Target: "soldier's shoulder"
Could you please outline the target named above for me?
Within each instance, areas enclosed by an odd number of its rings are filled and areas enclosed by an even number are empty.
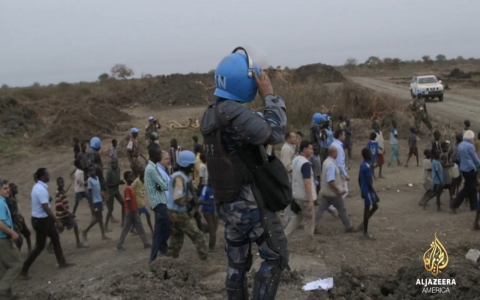
[[[218,104],[218,108],[219,114],[223,116],[228,120],[230,120],[236,117],[246,111],[250,110],[244,105],[235,101],[223,101]]]

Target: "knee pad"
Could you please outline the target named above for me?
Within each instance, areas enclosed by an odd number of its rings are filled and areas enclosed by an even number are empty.
[[[240,283],[234,282],[227,279],[225,283],[228,300],[249,300],[248,289],[247,280],[245,279]]]
[[[253,260],[253,256],[251,252],[251,243],[249,237],[244,240],[239,242],[234,242],[227,239],[226,238],[226,242],[227,246],[234,247],[242,247],[246,245],[248,245],[248,255],[247,253],[245,262],[241,263],[236,263],[230,260],[230,257],[228,261],[228,266],[231,268],[245,271],[245,273],[249,271],[251,267]]]
[[[254,285],[252,293],[252,300],[274,300],[276,297],[276,295],[280,281],[282,270],[280,265],[275,265],[271,270],[271,276],[266,277],[259,271],[256,275],[254,281]]]
[[[279,254],[279,258],[274,262],[270,262],[278,265],[281,271],[288,267],[289,255],[286,236],[285,236],[283,227],[278,217],[275,213],[269,211],[264,213],[262,217],[262,224],[264,231],[262,236],[255,241],[259,247],[264,242],[266,242],[269,248],[273,251]]]

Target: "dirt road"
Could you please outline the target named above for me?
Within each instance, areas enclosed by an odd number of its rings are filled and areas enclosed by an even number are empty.
[[[480,94],[474,95],[475,94],[470,92],[468,96],[460,94],[460,91],[452,90],[447,90],[445,93],[445,97],[443,102],[432,101],[427,103],[427,108],[432,119],[438,122],[441,121],[442,123],[451,122],[451,126],[463,126],[463,122],[466,118],[470,120],[473,128],[480,128],[480,121],[476,118],[480,113]],[[391,94],[406,101],[411,101],[410,93],[408,85],[403,85],[391,83],[383,80],[365,77],[350,77],[349,79],[356,83],[379,92]]]

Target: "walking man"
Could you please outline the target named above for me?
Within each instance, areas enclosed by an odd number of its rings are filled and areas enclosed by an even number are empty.
[[[345,140],[345,134],[343,130],[341,129],[337,129],[334,134],[334,141],[332,142],[332,146],[334,146],[337,150],[337,157],[335,160],[336,164],[339,169],[341,173],[341,177],[343,184],[345,194],[341,195],[344,200],[348,194],[348,187],[347,182],[350,179],[346,170],[345,157],[344,147],[343,143]]]
[[[309,160],[313,153],[313,147],[312,142],[304,140],[300,144],[300,154],[293,160],[292,167],[292,190],[295,203],[299,206],[300,210],[299,214],[293,216],[285,229],[285,234],[288,239],[294,230],[303,222],[307,251],[314,251],[314,243],[313,238],[315,226],[315,221],[314,202],[317,198],[317,196],[313,171]]]
[[[151,209],[155,212],[155,219],[154,232],[152,242],[152,248],[150,258],[150,262],[155,260],[159,251],[163,255],[167,254],[168,248],[167,242],[170,236],[171,225],[166,205],[166,195],[165,193],[168,189],[168,185],[157,168],[157,163],[161,161],[161,150],[159,145],[153,145],[149,150],[149,160],[145,170],[145,184],[148,192],[150,205]]]
[[[12,286],[14,281],[21,271],[21,260],[19,251],[15,244],[19,237],[15,231],[11,214],[6,201],[10,194],[9,190],[8,181],[0,178],[0,262],[2,266],[0,269],[0,299],[13,299]]]
[[[50,208],[48,186],[47,184],[50,179],[49,171],[45,168],[39,168],[36,172],[37,183],[33,187],[31,195],[32,207],[32,225],[36,233],[36,243],[35,247],[24,263],[21,274],[24,278],[28,279],[30,278],[28,274],[29,268],[45,248],[47,236],[50,238],[58,264],[60,268],[66,268],[74,265],[66,262],[61,245],[58,231],[63,231],[64,227],[62,223],[55,215]]]
[[[400,161],[400,157],[398,147],[398,135],[397,124],[396,120],[392,120],[392,127],[390,131],[390,137],[391,153],[389,158],[388,165],[390,167],[392,162],[395,157],[399,166],[401,165]]]
[[[290,183],[292,180],[292,162],[295,156],[296,150],[296,136],[295,132],[287,132],[285,135],[285,142],[281,150],[280,158],[287,171],[289,177]],[[287,224],[294,215],[291,209],[290,205],[284,209],[284,219]]]
[[[329,206],[332,205],[337,209],[339,217],[345,227],[345,233],[356,232],[356,231],[352,225],[347,213],[342,196],[346,193],[341,177],[341,173],[339,168],[336,163],[336,159],[338,155],[338,151],[335,146],[331,146],[328,150],[328,157],[324,162],[322,167],[321,186],[320,195],[322,196],[319,204],[318,213],[316,217],[316,226],[318,230],[324,212],[328,210]]]

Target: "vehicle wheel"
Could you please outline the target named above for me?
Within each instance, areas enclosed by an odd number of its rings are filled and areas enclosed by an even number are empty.
[[[439,102],[443,102],[443,95],[438,97],[439,101]]]

